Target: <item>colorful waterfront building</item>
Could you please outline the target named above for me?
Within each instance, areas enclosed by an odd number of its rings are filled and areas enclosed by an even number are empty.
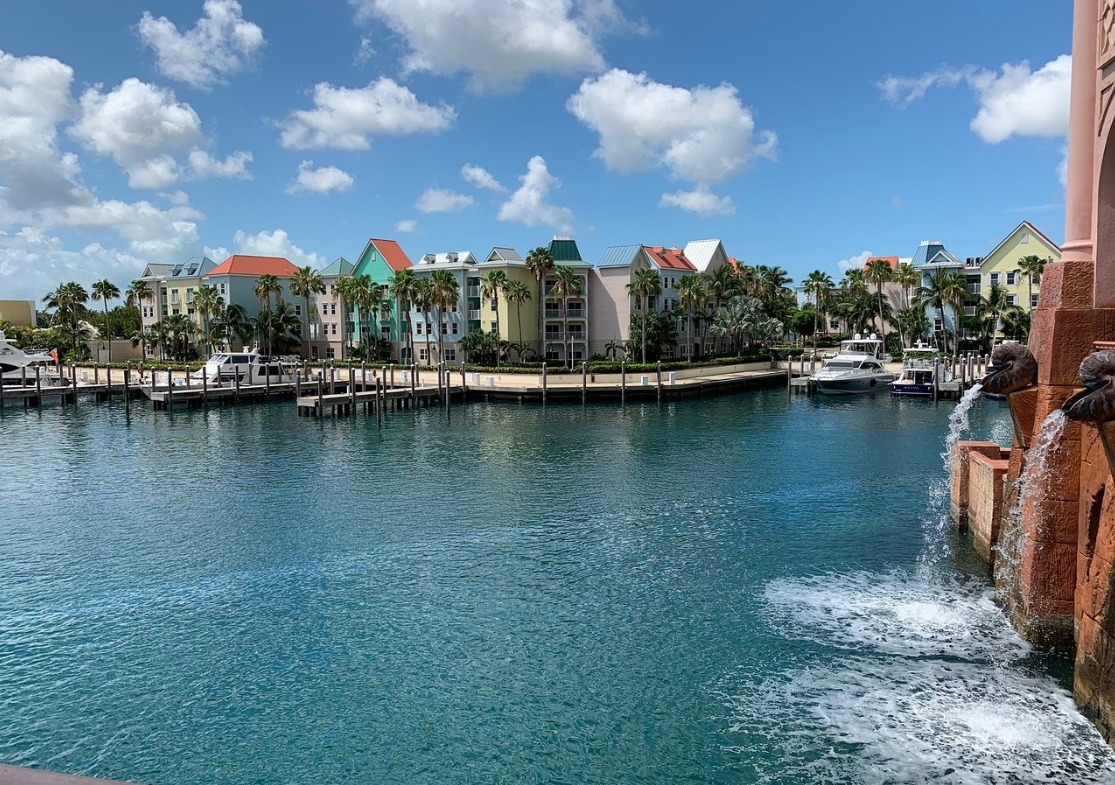
[[[558,279],[555,272],[549,273],[542,282],[542,291],[539,304],[543,311],[543,329],[541,353],[547,362],[557,362],[567,365],[587,360],[589,355],[589,329],[591,322],[589,309],[591,301],[590,284],[593,266],[583,260],[575,241],[568,236],[555,236],[547,248],[554,259],[555,268],[570,268],[578,279],[580,295],[564,298],[558,296],[559,289],[555,289]]]
[[[985,256],[973,260],[979,271],[979,279],[973,294],[986,297],[992,285],[998,285],[1004,289],[1007,307],[1016,306],[1028,313],[1037,307],[1040,290],[1040,274],[1036,273],[1031,276],[1024,268],[1023,260],[1029,257],[1035,257],[1046,263],[1061,261],[1061,250],[1055,243],[1028,221],[1023,221],[1016,227]]]
[[[341,305],[346,312],[343,317],[348,322],[347,333],[350,337],[360,335],[363,329],[361,318],[371,318],[374,323],[367,325],[369,333],[375,333],[391,344],[394,356],[404,363],[410,363],[407,353],[405,337],[408,326],[408,315],[400,310],[390,290],[391,283],[395,273],[415,267],[409,257],[396,241],[382,238],[372,238],[366,243],[350,274],[354,276],[365,276],[384,293],[384,304],[379,314],[369,315],[355,312],[349,305],[342,302]]]
[[[471,251],[465,251],[426,253],[414,267],[414,273],[419,280],[432,279],[435,272],[446,272],[457,284],[457,299],[440,309],[432,306],[425,310],[420,303],[412,303],[409,318],[412,329],[411,338],[419,364],[458,363],[465,359],[457,344],[471,330],[481,330],[480,264]]]
[[[336,290],[337,281],[343,277],[352,275],[355,266],[342,257],[338,257],[332,263],[317,271],[322,280],[325,291],[316,294],[310,324],[310,358],[315,359],[332,359],[341,357],[343,344],[345,314]]]
[[[264,275],[270,275],[276,278],[279,288],[278,293],[271,296],[272,308],[280,302],[289,304],[300,321],[305,319],[302,298],[293,296],[290,290],[291,279],[299,270],[291,261],[281,257],[258,256],[238,254],[231,256],[204,276],[204,281],[215,288],[227,307],[237,305],[243,308],[248,319],[258,315],[263,309],[261,300],[254,290],[260,277]]]
[[[932,279],[941,272],[945,271],[965,275],[969,289],[978,281],[979,273],[978,266],[974,268],[959,259],[947,250],[940,240],[926,240],[921,242],[911,261],[912,265],[922,274],[922,286],[930,288]],[[953,307],[947,304],[941,309],[927,303],[925,307],[927,317],[932,327],[932,332],[935,336],[940,333],[952,334],[958,329],[958,315]]]
[[[193,257],[180,264],[148,264],[138,279],[147,283],[151,291],[151,297],[138,304],[140,311],[142,328],[146,330],[164,318],[173,315],[185,315],[200,326],[200,318],[193,304],[195,291],[205,283],[205,277],[218,266],[208,257]]]
[[[509,282],[522,284],[530,294],[531,299],[524,302],[512,302],[506,292],[501,292],[496,298],[480,299],[480,329],[496,334],[498,340],[506,341],[521,347],[531,347],[538,343],[538,306],[536,300],[536,280],[517,250],[506,247],[494,247],[480,266],[479,293],[483,294],[484,276],[497,271],[502,271]]]

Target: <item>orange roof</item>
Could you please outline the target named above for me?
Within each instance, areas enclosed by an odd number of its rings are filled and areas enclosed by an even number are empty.
[[[373,243],[385,261],[392,270],[397,272],[404,269],[412,267],[412,263],[403,250],[396,241],[390,240],[373,238],[369,241]]]
[[[207,274],[211,277],[229,275],[258,276],[268,274],[278,277],[291,277],[298,271],[297,267],[287,259],[280,257],[254,256],[237,254],[230,257]]]
[[[660,268],[691,271],[696,272],[697,268],[691,261],[686,258],[683,251],[677,248],[651,247],[644,246],[645,251],[655,264]]]
[[[866,270],[868,265],[875,261],[884,261],[888,263],[892,270],[897,270],[899,263],[899,257],[895,256],[889,256],[883,257],[871,257],[866,260],[864,266],[864,270]]]

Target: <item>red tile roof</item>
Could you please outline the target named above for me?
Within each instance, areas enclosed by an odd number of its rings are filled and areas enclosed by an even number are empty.
[[[411,261],[396,241],[390,240],[373,238],[369,241],[375,246],[390,268],[396,272],[413,266]]]
[[[297,267],[287,259],[279,257],[255,256],[237,254],[230,257],[207,274],[211,277],[226,275],[258,276],[268,274],[278,277],[291,277],[298,271]]]
[[[644,246],[645,251],[651,259],[659,268],[664,269],[684,270],[696,273],[697,267],[685,257],[683,250],[675,248],[653,247]]]
[[[871,257],[866,260],[864,266],[864,271],[872,262],[880,260],[888,263],[892,270],[897,270],[899,263],[899,257],[895,256],[888,256],[884,257],[878,256],[880,257]]]

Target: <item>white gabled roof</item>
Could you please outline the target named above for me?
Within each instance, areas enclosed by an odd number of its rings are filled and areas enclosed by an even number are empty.
[[[684,247],[684,254],[701,273],[709,271],[710,265],[715,257],[718,249],[721,253],[722,263],[727,260],[727,256],[720,239],[706,239],[708,240],[691,241]]]

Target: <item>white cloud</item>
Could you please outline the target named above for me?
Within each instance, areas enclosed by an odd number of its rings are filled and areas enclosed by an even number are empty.
[[[45,234],[49,231],[68,229],[94,233],[114,232],[128,241],[127,251],[103,251],[97,265],[113,254],[139,259],[172,258],[196,243],[199,212],[190,206],[185,195],[172,195],[170,208],[163,210],[146,201],[100,200],[79,181],[80,169],[75,155],[58,150],[57,126],[73,115],[74,106],[70,91],[72,68],[54,59],[41,57],[18,58],[0,52],[0,183],[0,227],[24,226],[16,234],[6,233],[7,269],[12,269],[14,259],[41,259],[52,270],[69,258],[63,239]],[[122,152],[140,179],[165,180],[176,164],[152,146],[137,142],[135,157]],[[104,145],[105,151],[126,150],[131,127],[127,115],[123,120],[124,128],[104,129],[94,123],[86,128],[89,144]],[[168,135],[172,141],[183,127],[188,139],[192,126],[187,112],[182,126]],[[183,118],[182,113],[161,114],[155,110],[155,118]],[[2,289],[22,285],[4,280]],[[23,269],[21,275],[32,275],[31,270]],[[164,103],[155,101],[156,109]]]
[[[169,78],[184,82],[196,88],[205,90],[216,84],[225,84],[227,76],[243,70],[266,43],[262,30],[259,26],[243,19],[241,5],[233,0],[206,0],[203,6],[203,16],[191,30],[181,34],[174,23],[165,17],[154,18],[149,12],[144,12],[137,28],[141,42],[156,53],[156,69]]]
[[[130,187],[156,189],[166,188],[183,179],[204,179],[212,177],[250,179],[246,166],[253,158],[250,152],[235,152],[222,161],[194,145],[203,141],[200,119],[189,103],[178,103],[173,92],[130,77],[106,94],[98,87],[88,88],[81,98],[81,115],[68,132],[89,150],[112,158],[128,175]],[[187,169],[176,159],[173,153],[189,148]]]
[[[1071,73],[1071,55],[1060,56],[1033,72],[1027,60],[1017,64],[1003,63],[1000,73],[972,66],[956,67],[944,66],[917,77],[898,77],[889,75],[876,85],[885,99],[905,106],[923,97],[931,87],[951,87],[964,83],[975,92],[979,105],[976,116],[970,122],[970,129],[986,142],[995,144],[1015,136],[1057,137],[1067,134]]]
[[[503,192],[507,189],[493,177],[487,170],[480,166],[471,164],[467,164],[462,167],[461,173],[465,180],[476,187],[497,192]]]
[[[142,268],[145,261],[125,251],[106,248],[97,243],[89,243],[77,250],[68,249],[62,239],[31,227],[25,227],[13,234],[0,231],[0,288],[8,298],[39,300],[63,282],[74,280],[89,286],[93,281],[109,278],[122,289]]]
[[[584,80],[576,93],[568,99],[566,106],[571,113],[600,136],[600,146],[594,153],[610,169],[626,174],[663,167],[674,177],[700,184],[712,184],[739,173],[748,161],[757,157],[774,158],[778,137],[768,130],[757,134],[751,112],[741,104],[735,87],[725,84],[711,88],[703,86],[687,89],[653,82],[647,75],[613,69],[597,78]]]
[[[419,198],[415,206],[420,212],[427,213],[456,212],[472,205],[474,201],[471,196],[454,192],[450,190],[429,188]]]
[[[735,207],[732,199],[728,196],[718,196],[710,192],[706,186],[700,186],[692,191],[681,191],[663,194],[660,200],[660,207],[673,207],[703,216],[720,215],[730,215],[734,213]]]
[[[850,269],[862,269],[866,263],[868,259],[874,256],[873,252],[865,250],[858,255],[837,262],[836,266],[840,271],[845,272]]]
[[[500,221],[521,223],[527,226],[547,225],[559,231],[570,231],[574,216],[570,209],[546,203],[551,190],[560,187],[560,181],[549,173],[544,159],[540,156],[534,156],[529,160],[526,174],[520,177],[521,185],[501,207],[497,216]]]
[[[287,148],[335,148],[349,150],[365,150],[371,147],[370,136],[378,134],[399,135],[423,132],[438,133],[451,127],[456,119],[456,112],[449,106],[436,107],[421,103],[409,89],[386,77],[382,77],[364,88],[352,89],[320,83],[315,86],[313,95],[314,109],[294,111],[282,125],[281,144]]]
[[[412,233],[417,227],[417,222],[412,219],[405,219],[398,222],[395,227],[395,231],[399,233]]]
[[[322,167],[314,169],[312,160],[304,160],[299,164],[297,180],[289,185],[284,191],[289,194],[306,191],[319,194],[326,194],[332,191],[344,192],[350,189],[354,183],[354,179],[351,175],[335,166]]]
[[[612,29],[633,29],[612,0],[472,0],[350,0],[357,12],[357,20],[379,19],[410,47],[403,63],[405,73],[424,71],[442,75],[467,74],[472,91],[511,91],[519,88],[530,75],[541,73],[572,75],[599,72],[605,65],[597,40]]]
[[[355,65],[363,65],[367,63],[375,53],[371,38],[367,36],[363,36],[360,40],[354,62]]]
[[[206,179],[212,177],[238,179],[251,179],[252,175],[247,169],[247,165],[254,159],[250,152],[235,152],[226,157],[224,161],[214,158],[204,150],[194,149],[188,156],[191,177],[195,179]]]
[[[76,180],[80,169],[75,155],[61,153],[58,147],[57,125],[72,115],[74,109],[70,88],[74,74],[71,67],[55,59],[47,57],[16,57],[0,51],[0,183],[0,223],[9,223],[4,218],[49,204],[76,204],[93,198]]]
[[[1028,62],[1024,61],[1016,65],[1004,64],[1000,75],[984,71],[973,78],[973,86],[979,97],[981,107],[969,126],[984,141],[995,144],[1015,136],[1053,137],[1067,135],[1068,127],[1071,68],[1071,55],[1062,55],[1032,73]]]
[[[924,97],[931,87],[953,87],[972,78],[977,71],[974,67],[955,68],[943,65],[933,71],[914,77],[904,77],[889,75],[875,85],[886,100],[904,105],[908,105]]]
[[[1063,187],[1067,187],[1067,170],[1068,162],[1067,158],[1068,152],[1068,145],[1066,144],[1061,146],[1061,159],[1058,165],[1057,170],[1058,180]]]
[[[283,257],[300,267],[308,265],[316,269],[325,265],[326,258],[316,253],[308,252],[293,244],[286,232],[280,228],[271,232],[261,231],[254,235],[250,235],[238,229],[233,238],[236,252],[241,254]]]

